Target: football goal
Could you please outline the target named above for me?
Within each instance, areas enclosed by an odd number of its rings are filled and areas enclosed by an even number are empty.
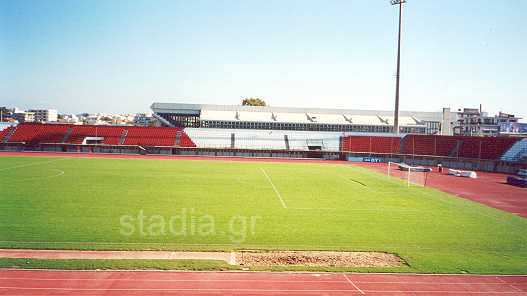
[[[426,186],[428,175],[432,170],[432,169],[419,166],[412,166],[402,163],[388,162],[387,173],[389,177],[397,177],[405,180],[408,186]]]

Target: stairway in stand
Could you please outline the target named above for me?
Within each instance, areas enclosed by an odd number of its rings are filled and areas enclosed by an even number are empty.
[[[500,159],[504,161],[517,162],[519,162],[523,158],[527,157],[527,139],[522,139],[521,141],[517,141],[511,148],[502,155]]]

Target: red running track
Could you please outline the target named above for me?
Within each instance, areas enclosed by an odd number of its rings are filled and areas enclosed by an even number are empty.
[[[77,295],[82,296],[102,295],[107,296],[208,295],[378,295],[527,295],[527,276],[484,276],[462,275],[407,275],[385,274],[316,273],[227,272],[182,272],[160,271],[73,271],[29,270],[0,270],[0,295],[23,296]]]

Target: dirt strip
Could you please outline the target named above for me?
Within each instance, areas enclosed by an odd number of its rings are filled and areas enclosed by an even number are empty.
[[[20,258],[43,259],[82,259],[86,260],[91,259],[125,259],[164,260],[221,260],[233,265],[236,264],[236,257],[234,253],[226,252],[192,252],[170,251],[88,251],[66,250],[40,250],[18,249],[0,249],[0,258]]]

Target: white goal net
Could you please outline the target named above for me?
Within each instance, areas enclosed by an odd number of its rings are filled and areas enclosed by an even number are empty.
[[[412,166],[402,163],[388,162],[387,173],[389,177],[393,177],[400,178],[406,181],[407,186],[426,186],[428,175],[431,169],[423,167],[417,166]]]

